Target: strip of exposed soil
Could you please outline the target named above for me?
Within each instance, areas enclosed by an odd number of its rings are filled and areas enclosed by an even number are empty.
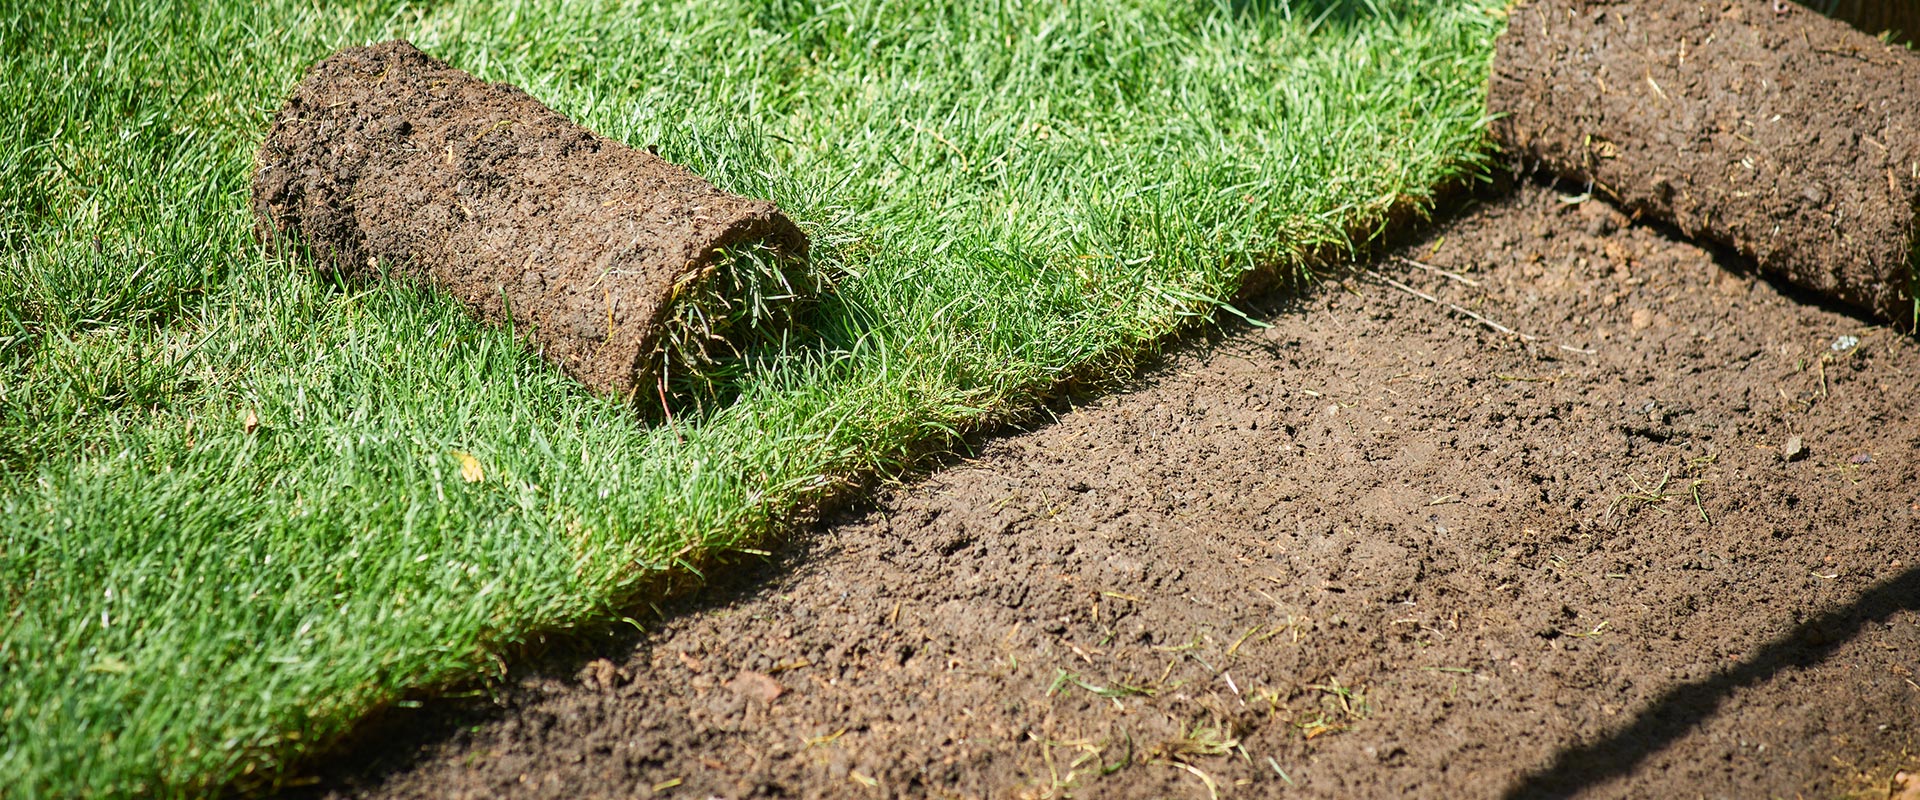
[[[1569,204],[1548,188],[1527,185],[1502,202],[1473,210],[1404,253],[1459,279],[1389,260],[1376,267],[1404,290],[1366,272],[1276,310],[1273,323],[1173,357],[1135,391],[1080,407],[1040,430],[991,442],[979,457],[884,497],[875,511],[820,530],[785,559],[696,598],[603,658],[527,674],[493,700],[415,710],[326,776],[317,793],[342,797],[1209,797],[1886,796],[1894,771],[1920,765],[1920,475],[1915,460],[1920,345],[1894,332],[1789,297],[1599,203]],[[1498,334],[1447,303],[1537,339]]]

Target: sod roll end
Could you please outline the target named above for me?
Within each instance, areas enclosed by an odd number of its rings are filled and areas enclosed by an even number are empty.
[[[773,203],[726,193],[683,167],[589,132],[513,86],[486,83],[428,56],[403,40],[341,50],[311,68],[277,115],[256,159],[252,202],[262,238],[303,242],[321,271],[346,278],[400,277],[430,283],[461,300],[478,318],[513,327],[562,370],[597,392],[624,395],[651,409],[698,380],[701,369],[738,351],[755,330],[785,325],[792,308],[822,288],[806,259],[807,238]]]
[[[1729,246],[1755,262],[1761,271],[1890,319],[1911,320],[1917,254],[1916,215],[1920,196],[1920,56],[1797,5],[1763,0],[1687,4],[1649,0],[1533,0],[1513,8],[1508,29],[1498,40],[1488,102],[1494,137],[1508,150],[1609,197],[1636,214],[1667,221],[1689,236]]]

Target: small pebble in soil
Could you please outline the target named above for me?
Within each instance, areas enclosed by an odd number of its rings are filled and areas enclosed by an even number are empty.
[[[1789,462],[1801,460],[1807,455],[1807,450],[1800,436],[1795,435],[1788,438],[1781,452],[1784,459]]]

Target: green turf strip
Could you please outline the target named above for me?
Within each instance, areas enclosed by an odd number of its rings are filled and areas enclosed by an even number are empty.
[[[492,653],[534,634],[609,618],[611,604],[658,571],[755,542],[789,513],[1024,406],[1068,376],[1114,376],[1167,334],[1214,313],[1254,269],[1297,270],[1300,256],[1379,222],[1386,210],[1478,168],[1484,71],[1500,19],[1490,0],[937,2],[752,0],[490,4],[79,3],[3,0],[0,9],[0,579],[0,767],[10,797],[197,793],[247,775],[272,774],[403,692],[498,669]],[[398,36],[487,79],[512,81],[593,129],[684,163],[731,191],[776,199],[813,237],[815,258],[845,275],[798,342],[741,378],[739,402],[663,427],[577,389],[502,332],[472,324],[451,301],[401,286],[332,286],[252,243],[246,197],[252,146],[303,67],[338,47]]]

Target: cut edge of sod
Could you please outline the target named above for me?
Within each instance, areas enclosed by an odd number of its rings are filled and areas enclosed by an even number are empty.
[[[764,240],[753,240],[719,247],[708,260],[675,282],[652,350],[642,356],[635,385],[653,388],[656,398],[636,397],[636,408],[649,419],[674,419],[676,412],[697,414],[731,401],[739,392],[741,379],[760,366],[759,354],[788,347],[805,314],[833,284],[835,277],[806,255]]]

